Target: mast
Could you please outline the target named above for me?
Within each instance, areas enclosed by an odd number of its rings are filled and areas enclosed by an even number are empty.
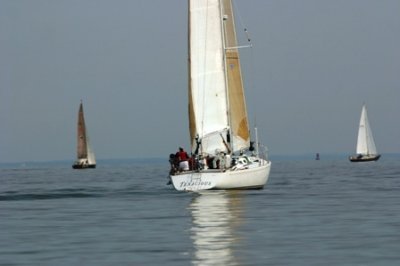
[[[225,40],[227,32],[226,33],[226,28],[225,21],[229,19],[233,19],[228,17],[228,14],[225,14],[225,7],[224,3],[220,2],[223,0],[219,0],[220,13],[221,23],[222,34],[221,35],[222,40],[223,58],[223,62],[225,78],[225,87],[226,95],[229,95],[228,77],[227,70],[226,46],[226,40]],[[227,134],[231,135],[231,126],[232,122],[231,117],[231,110],[229,102],[229,97],[226,97],[227,113],[228,130]],[[233,151],[232,149],[234,139],[227,136],[226,136],[228,144],[226,145],[229,145],[229,150],[231,154]]]

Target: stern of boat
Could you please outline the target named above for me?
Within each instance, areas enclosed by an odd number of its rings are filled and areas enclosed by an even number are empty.
[[[263,160],[262,164],[258,164],[255,166],[243,169],[238,169],[234,170],[230,169],[226,170],[209,170],[211,169],[196,171],[186,171],[172,175],[170,175],[171,181],[175,189],[179,191],[195,191],[215,189],[260,189],[264,187],[267,182],[269,175],[272,162]]]

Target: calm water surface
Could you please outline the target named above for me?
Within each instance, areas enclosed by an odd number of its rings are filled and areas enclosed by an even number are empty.
[[[167,185],[168,162],[143,162],[103,163],[93,170],[72,170],[69,164],[29,164],[16,167],[5,166],[0,169],[0,265],[342,265],[400,265],[400,159],[382,157],[378,163],[352,164],[344,160],[298,161],[273,161],[270,179],[265,189],[249,191],[215,191],[200,193],[187,193],[177,192]]]

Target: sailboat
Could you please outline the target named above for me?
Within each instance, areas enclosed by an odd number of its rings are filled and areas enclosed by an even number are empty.
[[[378,154],[368,119],[367,112],[366,104],[363,103],[359,127],[356,152],[357,154],[349,157],[350,162],[359,162],[376,161],[382,156]]]
[[[258,189],[263,188],[269,177],[271,163],[261,151],[257,136],[257,130],[255,130],[256,142],[250,141],[250,133],[240,65],[239,54],[235,28],[233,9],[231,0],[189,0],[189,115],[189,123],[191,146],[191,156],[188,160],[189,167],[179,168],[180,162],[171,163],[170,180],[176,190],[181,191],[195,191],[211,189]]]
[[[79,107],[78,115],[77,134],[77,159],[74,163],[72,167],[75,169],[96,168],[96,163],[95,156],[91,148],[89,141],[88,133],[86,128],[83,109],[83,105],[82,100]]]

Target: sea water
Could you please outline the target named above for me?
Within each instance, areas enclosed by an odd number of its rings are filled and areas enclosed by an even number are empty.
[[[73,170],[68,163],[3,165],[0,170],[0,265],[344,265],[400,265],[400,158],[387,158],[383,155],[380,161],[372,163],[349,163],[346,158],[323,160],[273,160],[270,178],[264,190],[232,191],[209,191],[200,193],[178,192],[167,184],[168,161],[150,160],[115,162],[104,161],[99,163],[97,169]]]

